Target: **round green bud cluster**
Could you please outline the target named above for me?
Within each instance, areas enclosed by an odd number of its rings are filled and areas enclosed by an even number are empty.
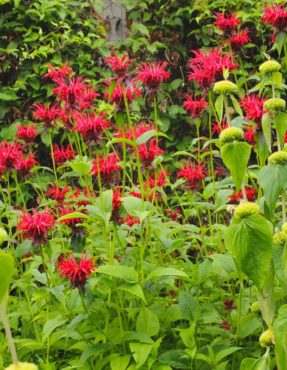
[[[8,235],[5,229],[1,227],[0,228],[0,245],[5,241],[8,239]]]
[[[253,302],[250,309],[252,313],[255,313],[260,311],[260,306],[258,301],[254,302]]]
[[[17,364],[13,364],[6,368],[5,370],[38,370],[38,368],[35,364],[31,363],[18,362]]]
[[[213,89],[214,93],[219,94],[225,95],[235,93],[237,90],[237,85],[232,82],[228,80],[223,80],[215,83]]]
[[[259,342],[262,347],[266,347],[271,345],[274,341],[274,334],[272,329],[268,329],[262,333],[259,338]]]
[[[286,165],[287,163],[287,152],[283,151],[279,151],[270,155],[268,159],[268,164],[271,165]]]
[[[286,243],[287,241],[287,223],[284,223],[282,226],[282,227],[281,231],[276,232],[273,237],[273,244],[277,245],[281,245]]]
[[[263,107],[264,107],[264,109],[269,111],[271,112],[275,112],[282,111],[285,109],[286,105],[286,101],[280,98],[271,98],[267,100],[266,100]]]
[[[262,74],[265,74],[279,71],[281,68],[281,64],[274,60],[268,60],[260,65],[259,70]]]
[[[242,203],[235,209],[234,216],[241,219],[250,216],[250,215],[259,214],[259,207],[256,203],[248,202],[244,202],[246,203]]]
[[[222,131],[219,137],[220,141],[221,144],[223,145],[227,143],[230,143],[234,141],[239,141],[244,139],[244,135],[242,130],[240,128],[234,127],[228,127]]]

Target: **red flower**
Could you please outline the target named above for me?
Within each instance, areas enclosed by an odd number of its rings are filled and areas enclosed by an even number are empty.
[[[277,29],[279,31],[283,31],[287,26],[287,12],[284,7],[284,5],[271,5],[273,6],[263,8],[264,14],[262,19],[264,23],[266,23]]]
[[[236,47],[239,48],[243,46],[249,42],[250,42],[249,34],[249,30],[247,29],[239,31],[237,33],[233,34],[233,35],[230,39],[231,44]]]
[[[81,224],[83,222],[83,218],[68,218],[70,219],[61,220],[60,223],[63,223],[70,227],[75,228],[77,224]],[[75,208],[66,206],[66,207],[60,209],[59,217],[65,216],[71,214],[77,210]]]
[[[118,138],[123,138],[125,137],[126,139],[133,140],[133,135],[136,140],[138,138],[146,132],[153,130],[155,130],[155,129],[154,125],[150,123],[148,125],[144,123],[138,123],[133,129],[133,133],[129,128],[124,134],[122,130],[115,135]]]
[[[228,331],[230,330],[231,326],[229,322],[225,321],[224,321],[220,324],[220,328],[224,329]]]
[[[117,212],[120,208],[122,203],[122,197],[120,192],[116,189],[113,192],[112,204],[112,208],[113,212]]]
[[[162,187],[167,184],[167,177],[166,172],[162,170],[158,174],[154,174],[154,173],[149,176],[147,180],[147,185],[148,183],[149,188],[160,187]]]
[[[178,209],[174,211],[169,209],[165,209],[164,211],[167,215],[170,218],[174,221],[177,222],[180,217],[183,215],[181,215],[181,211],[182,210]]]
[[[232,299],[225,299],[224,302],[224,310],[227,311],[233,310],[236,309],[236,306],[234,306],[234,300]]]
[[[47,237],[47,233],[51,230],[55,222],[54,217],[46,210],[41,213],[34,209],[31,214],[29,213],[24,214],[20,217],[20,221],[17,228],[19,231],[23,233],[24,238],[32,239],[34,243],[39,244],[46,242]]]
[[[188,80],[195,80],[198,84],[200,86],[205,88],[208,87],[217,80],[222,79],[224,69],[234,70],[238,66],[232,62],[231,58],[227,55],[223,55],[220,49],[215,48],[215,49],[208,51],[200,51],[202,50],[193,51],[195,57],[189,61],[188,66],[191,71],[188,74]]]
[[[166,61],[162,62],[157,62],[143,63],[138,66],[138,73],[136,78],[144,84],[149,89],[154,90],[158,89],[159,85],[169,78],[170,76],[170,72],[166,71],[167,63]]]
[[[106,114],[104,113],[99,114],[101,115],[97,115],[93,113],[86,113],[80,114],[80,113],[74,116],[77,123],[75,127],[74,125],[73,131],[77,131],[82,134],[85,140],[90,141],[98,141],[100,137],[105,129],[111,126],[110,122],[104,119]]]
[[[60,110],[58,106],[55,103],[51,105],[41,104],[35,104],[32,106],[35,110],[33,117],[38,120],[43,121],[46,125],[51,126],[49,125],[55,124],[55,120],[59,118]]]
[[[121,83],[118,83],[113,90],[111,94],[111,96],[109,96],[109,91],[105,92],[104,97],[106,100],[110,100],[108,101],[113,104],[114,103],[118,105],[124,105],[124,95],[122,85]],[[127,102],[131,102],[138,97],[141,96],[141,92],[139,88],[131,81],[130,81],[128,82],[127,82],[125,87],[125,91]]]
[[[245,129],[244,136],[248,143],[253,144],[255,144],[255,136],[256,130],[253,130],[255,129],[249,126],[247,127],[245,127]]]
[[[35,155],[30,153],[26,158],[22,157],[17,158],[15,165],[16,169],[17,172],[20,177],[26,177],[28,176],[31,169],[39,163],[35,160],[34,156]]]
[[[67,161],[75,158],[75,151],[70,148],[70,144],[65,147],[63,145],[60,149],[59,147],[56,143],[53,147],[54,156],[55,162],[57,165],[60,165]],[[51,154],[52,156],[52,153]]]
[[[11,143],[4,141],[3,140],[0,144],[0,166],[1,172],[15,169],[16,165],[19,160],[25,158],[23,157],[22,146],[18,143]]]
[[[91,171],[92,174],[97,177],[100,173],[101,178],[105,181],[110,182],[112,179],[112,175],[114,175],[117,171],[121,169],[121,167],[118,162],[120,161],[119,157],[114,153],[113,153],[108,156],[104,158],[104,157],[99,156],[98,159],[94,159],[93,161],[93,165]]]
[[[79,290],[83,290],[86,284],[87,280],[95,269],[95,267],[92,259],[88,259],[84,256],[77,262],[73,256],[68,259],[62,259],[57,266],[58,271],[60,272],[61,276],[69,279],[71,283],[73,288],[78,288]]]
[[[134,60],[129,59],[128,55],[126,55],[126,54],[121,57],[119,57],[115,54],[111,56],[105,58],[105,64],[109,66],[112,70],[115,73],[120,76],[124,76],[126,73],[128,68]]]
[[[207,108],[207,104],[202,98],[196,97],[192,98],[191,96],[187,96],[185,101],[183,102],[183,106],[186,111],[190,112],[193,118],[200,117],[201,113]]]
[[[225,33],[229,33],[233,30],[237,28],[237,26],[242,22],[238,19],[236,14],[230,14],[216,13],[216,20],[214,23],[214,25],[218,27],[219,29]]]
[[[137,198],[141,199],[142,198],[142,194],[138,192],[134,191],[133,191],[129,193],[131,194],[130,195]]]
[[[57,201],[57,202],[62,203],[65,199],[66,194],[70,191],[69,187],[65,185],[61,190],[58,186],[55,186],[51,185],[46,194],[47,198],[50,198]]]
[[[29,142],[33,141],[40,133],[36,128],[37,127],[33,124],[29,124],[31,125],[24,126],[20,124],[18,127],[16,135],[18,138],[23,140]]]
[[[71,68],[66,64],[64,64],[61,68],[60,66],[57,70],[50,64],[47,65],[49,71],[43,76],[54,81],[58,79],[59,78],[66,78],[73,72]]]
[[[243,197],[242,191],[240,190],[239,192],[235,192],[231,195],[229,196],[229,200],[230,199],[228,203],[231,204],[238,204]],[[252,202],[256,200],[256,193],[254,189],[249,187],[245,187],[245,191],[246,195],[248,201]]]
[[[138,146],[138,151],[140,159],[147,165],[150,165],[153,160],[158,156],[164,153],[165,152],[161,149],[159,147],[155,140],[156,139],[151,139],[148,144],[142,144]]]
[[[249,95],[244,97],[241,102],[240,104],[241,106],[244,110],[246,114],[246,119],[251,120],[252,120],[257,123],[260,123],[263,115],[264,113],[263,106],[265,99],[260,98],[258,95],[252,94],[254,95]]]
[[[78,207],[83,206],[90,205],[91,203],[90,198],[94,196],[95,195],[94,192],[89,189],[85,187],[83,188],[82,192],[80,191],[82,190],[76,187],[73,189],[75,190],[73,194],[69,195],[69,199],[73,199],[75,200]]]
[[[125,224],[129,226],[130,227],[131,227],[136,224],[140,224],[140,220],[139,218],[128,214],[125,219],[121,219],[120,223],[123,224]]]
[[[228,126],[227,122],[223,120],[220,126],[218,123],[213,123],[212,126],[212,135],[216,134],[215,133],[219,135],[221,132],[223,130],[228,127]]]
[[[196,188],[201,180],[203,180],[207,174],[202,165],[199,164],[197,165],[190,164],[190,166],[186,161],[184,168],[180,169],[180,170],[177,176],[179,178],[183,178],[188,182],[190,187],[192,188]]]

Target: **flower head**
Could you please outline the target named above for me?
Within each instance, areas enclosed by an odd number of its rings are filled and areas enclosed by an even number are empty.
[[[157,90],[160,84],[162,83],[170,77],[170,72],[166,71],[167,63],[166,61],[162,62],[157,62],[143,63],[138,66],[138,73],[136,78],[137,80],[142,82],[148,89],[153,90]]]
[[[75,158],[75,151],[71,149],[70,144],[66,145],[68,146],[63,146],[59,147],[56,143],[53,147],[54,156],[55,162],[57,165],[60,165],[67,161]]]
[[[109,91],[105,92],[104,97],[107,101],[108,99],[110,103],[114,103],[120,106],[120,105],[124,105],[124,96],[123,87],[121,83],[118,83],[114,88],[112,91],[111,95],[109,97]],[[128,103],[132,102],[136,98],[141,96],[141,91],[136,85],[133,81],[128,81],[127,83],[126,81],[125,92],[126,98]]]
[[[284,100],[280,98],[271,98],[265,101],[263,106],[266,110],[274,113],[277,112],[285,110],[286,104],[285,100]]]
[[[224,129],[228,127],[228,123],[224,120],[220,123],[222,124],[220,126],[219,123],[213,123],[212,126],[212,135],[216,134],[215,133],[219,135]]]
[[[206,177],[207,173],[202,165],[198,164],[197,165],[193,164],[189,164],[186,162],[184,166],[184,168],[180,169],[180,170],[177,175],[178,178],[183,178],[188,182],[190,187],[193,188],[197,188],[197,187],[201,181],[202,180]]]
[[[58,106],[55,103],[51,105],[43,104],[35,104],[31,107],[33,107],[35,111],[33,115],[34,118],[45,123],[48,126],[54,125],[56,121],[59,117],[60,110]]]
[[[18,127],[16,135],[18,138],[23,140],[27,142],[31,142],[41,133],[36,129],[36,125],[32,124],[25,126],[24,126],[20,124]]]
[[[249,202],[245,202],[247,203],[242,203],[235,209],[234,216],[240,219],[242,219],[255,214],[259,214],[259,206],[255,203]]]
[[[239,192],[235,192],[229,196],[229,204],[237,204],[243,199],[243,195],[241,189]],[[248,201],[250,202],[254,202],[256,199],[256,193],[254,189],[249,187],[244,187],[246,196]]]
[[[105,112],[98,115],[94,113],[83,113],[81,114],[79,113],[75,115],[76,124],[73,129],[73,131],[77,131],[82,134],[83,138],[87,141],[91,142],[92,141],[98,141],[101,135],[103,134],[104,130],[111,126],[111,123],[105,119]]]
[[[268,164],[271,165],[286,165],[287,163],[287,152],[283,151],[279,151],[270,155],[268,159]]]
[[[79,290],[83,290],[86,284],[87,280],[95,269],[95,267],[92,259],[87,259],[86,256],[82,256],[78,262],[73,256],[67,259],[63,259],[58,263],[57,268],[60,273],[62,277],[65,277],[69,279],[71,283],[73,288],[78,288]]]
[[[247,142],[251,144],[255,144],[255,136],[256,130],[254,130],[254,128],[250,126],[246,126],[248,127],[245,127],[244,136]]]
[[[249,42],[250,42],[249,34],[249,30],[247,29],[243,29],[245,30],[241,30],[233,34],[231,38],[230,36],[230,41],[232,45],[238,48],[240,48]]]
[[[197,97],[193,98],[191,96],[187,96],[185,101],[183,102],[183,106],[186,111],[190,112],[193,118],[200,117],[200,116],[202,113],[207,107],[207,102],[201,98]]]
[[[237,27],[241,22],[237,17],[237,15],[235,14],[230,14],[216,13],[216,20],[214,23],[215,26],[225,33],[229,33],[235,29],[237,28]]]
[[[263,115],[264,111],[263,107],[265,99],[260,98],[258,95],[253,94],[251,95],[245,96],[242,100],[240,104],[243,109],[244,109],[245,113],[246,119],[251,120],[252,120],[257,123],[260,123]]]
[[[20,160],[24,158],[24,156],[22,150],[22,146],[18,143],[11,143],[6,141],[2,141],[0,144],[0,168],[1,172],[7,171],[11,170],[16,169],[16,163]]]
[[[120,220],[121,225],[122,224],[125,224],[129,226],[130,227],[131,227],[136,224],[140,224],[140,220],[139,218],[128,214],[126,217],[126,218]]]
[[[221,80],[223,81],[219,81],[214,84],[213,91],[217,94],[221,94],[226,95],[235,93],[237,90],[237,86],[233,82],[226,80]]]
[[[93,160],[93,165],[91,171],[92,174],[96,177],[100,175],[103,180],[107,182],[111,182],[112,178],[113,175],[121,169],[121,167],[119,164],[119,158],[117,154],[113,153],[105,157],[103,157],[99,156],[98,158]]]
[[[164,152],[158,145],[155,139],[153,137],[149,142],[149,143],[142,144],[138,146],[138,150],[139,156],[142,162],[146,165],[150,165],[153,160],[158,156],[163,154]]]
[[[111,56],[105,58],[105,64],[109,66],[112,70],[115,73],[119,76],[124,76],[127,72],[128,67],[130,66],[133,61],[134,60],[129,59],[128,55],[126,54],[121,57],[120,57],[115,54]]]
[[[274,60],[269,60],[263,63],[259,66],[259,71],[263,74],[271,73],[280,71],[281,67],[280,63]]]
[[[49,70],[44,76],[44,77],[53,80],[51,81],[55,81],[59,78],[66,78],[71,74],[73,73],[72,69],[67,65],[69,64],[65,64],[57,69],[56,69],[50,64],[47,65],[47,66]]]
[[[21,157],[17,158],[15,165],[16,170],[19,176],[24,178],[28,176],[31,169],[38,164],[37,160],[35,159],[34,154],[30,153],[29,153],[27,157]]]
[[[51,185],[46,193],[47,198],[50,198],[60,203],[62,203],[65,199],[66,194],[71,191],[69,187],[65,185],[65,186],[61,188],[60,189],[58,185],[52,185],[52,187]]]
[[[243,131],[240,129],[236,127],[228,127],[223,130],[222,131],[219,138],[220,140],[221,145],[222,145],[233,142],[234,141],[239,141],[243,139],[244,137]]]
[[[280,31],[284,30],[287,25],[287,12],[284,7],[283,5],[271,5],[273,6],[263,8],[264,14],[262,19],[264,23],[266,23],[270,25],[279,31]]]
[[[274,333],[272,329],[268,329],[262,333],[259,338],[259,342],[262,347],[267,347],[274,343]]]

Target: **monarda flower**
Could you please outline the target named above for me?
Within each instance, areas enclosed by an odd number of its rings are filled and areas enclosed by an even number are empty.
[[[284,5],[271,5],[273,6],[263,8],[264,14],[262,18],[263,22],[268,24],[272,26],[274,28],[279,31],[284,31],[287,26],[287,12],[284,7]]]
[[[61,259],[57,266],[57,270],[60,272],[61,276],[69,279],[73,288],[77,288],[81,291],[83,291],[88,279],[93,271],[95,270],[95,266],[92,259],[87,259],[86,256],[82,256],[78,262],[73,256],[67,259]]]
[[[239,192],[235,192],[229,196],[229,204],[237,204],[243,199],[243,195],[241,189]],[[244,187],[246,196],[248,201],[250,202],[254,202],[256,199],[256,193],[254,189],[249,187]]]
[[[106,157],[103,157],[99,156],[98,158],[93,160],[93,165],[91,171],[92,174],[96,177],[100,176],[103,180],[107,182],[111,182],[114,174],[121,170],[121,166],[119,164],[120,159],[119,158],[116,153],[113,153]]]
[[[237,48],[240,48],[246,44],[250,42],[249,34],[249,30],[247,29],[243,30],[241,30],[233,34],[231,38],[230,36],[230,44]]]
[[[231,326],[232,325],[228,322],[226,321],[224,321],[220,324],[220,328],[224,329],[228,331],[230,330]]]
[[[71,149],[70,144],[66,145],[68,146],[63,146],[59,147],[56,143],[53,147],[54,156],[55,162],[57,165],[60,165],[67,161],[75,158],[75,151]]]
[[[142,144],[138,146],[138,150],[139,156],[142,162],[146,165],[150,165],[154,159],[158,156],[163,154],[164,152],[158,145],[155,139],[151,139],[149,142],[149,143]]]
[[[53,81],[55,81],[60,78],[66,78],[71,74],[73,73],[72,69],[66,64],[65,64],[57,69],[56,69],[50,64],[47,65],[49,71],[43,76]]]
[[[191,115],[193,118],[200,117],[203,111],[206,110],[207,106],[207,102],[201,98],[199,97],[195,97],[187,96],[185,101],[183,102],[183,106],[186,111],[191,113]]]
[[[46,242],[48,233],[52,228],[55,222],[54,217],[50,213],[50,212],[46,210],[41,213],[34,209],[32,210],[32,214],[30,213],[23,214],[20,218],[20,222],[19,222],[17,227],[18,231],[22,233],[25,239],[32,239],[35,244],[42,244]]]
[[[64,187],[60,189],[56,184],[56,186],[52,185],[52,187],[51,185],[46,193],[46,197],[54,200],[58,202],[58,203],[62,203],[65,199],[67,193],[70,192],[70,188],[69,187],[65,185]]]
[[[72,217],[74,218],[69,218],[62,220],[60,220],[60,223],[66,224],[68,226],[74,229],[76,228],[77,224],[81,224],[83,222],[83,218],[76,218]],[[60,208],[59,216],[61,217],[66,216],[75,212],[76,210],[75,208],[66,206]]]
[[[86,113],[80,114],[80,113],[75,116],[76,124],[73,129],[73,131],[78,131],[82,135],[85,140],[89,142],[94,141],[98,142],[101,135],[103,134],[104,130],[111,126],[111,123],[105,119],[105,112],[98,115],[94,113]]]
[[[38,163],[36,159],[34,158],[34,154],[30,153],[26,158],[23,157],[19,157],[16,161],[15,167],[17,172],[20,177],[24,178],[28,176],[32,168],[36,166]]]
[[[236,14],[230,14],[216,13],[215,16],[216,16],[216,20],[214,23],[215,26],[226,34],[230,33],[231,32],[235,29],[237,28],[237,26],[242,22],[238,19]]]
[[[165,209],[164,211],[169,218],[174,221],[177,222],[181,217],[182,216],[181,211],[180,209],[173,210],[169,209]]]
[[[133,61],[134,60],[129,59],[128,55],[126,54],[121,57],[120,57],[115,54],[111,56],[105,58],[105,64],[109,66],[113,72],[119,76],[120,77],[124,77],[126,74],[129,67]]]
[[[234,304],[234,300],[232,299],[225,299],[224,302],[224,310],[226,311],[230,311],[236,309],[236,306]]]
[[[110,96],[109,95],[109,91],[105,92],[104,97],[108,101],[113,104],[114,103],[118,105],[119,106],[123,106],[124,104],[124,96],[123,87],[121,83],[117,83]],[[130,103],[136,98],[141,96],[141,90],[136,86],[134,82],[130,81],[129,81],[125,83],[125,93],[127,102]]]
[[[244,136],[247,142],[251,144],[255,144],[256,140],[255,141],[255,136],[256,130],[250,126],[246,126],[248,127],[245,127],[244,132]]]
[[[133,140],[133,138],[137,139],[138,138],[145,133],[151,130],[155,130],[155,126],[151,123],[147,124],[143,123],[138,123],[138,124],[134,126],[132,130],[130,129],[125,132],[122,131],[122,130],[115,135],[118,138],[125,138],[131,140]]]
[[[140,224],[140,220],[139,218],[128,214],[126,217],[126,218],[120,220],[121,225],[122,224],[125,224],[129,226],[130,227],[131,227],[136,224]]]
[[[16,136],[20,139],[25,141],[26,142],[33,142],[34,140],[40,133],[36,128],[36,125],[32,124],[25,126],[24,126],[20,124],[17,129]]]
[[[220,126],[219,123],[213,123],[212,126],[212,135],[216,134],[219,135],[220,135],[221,132],[228,127],[228,123],[227,122],[223,120]]]
[[[147,184],[149,188],[160,187],[162,187],[166,185],[167,183],[167,175],[165,171],[163,170],[156,174],[154,173],[149,176],[146,183]]]
[[[167,62],[165,61],[163,62],[157,62],[143,63],[138,66],[138,72],[136,78],[137,80],[142,82],[149,90],[153,91],[158,89],[160,84],[164,82],[166,80],[170,78],[170,72],[166,71],[167,66]]]
[[[32,107],[35,111],[33,115],[34,118],[40,121],[45,123],[45,125],[49,126],[54,125],[59,117],[60,110],[56,103],[55,103],[51,105],[45,104],[36,104],[32,105]]]
[[[198,164],[197,165],[193,164],[189,164],[185,161],[184,168],[180,169],[180,170],[177,175],[177,178],[184,178],[188,183],[191,189],[196,188],[197,188],[201,181],[206,177],[207,173],[204,169],[202,165]]]
[[[264,111],[263,107],[265,99],[260,98],[258,95],[252,94],[254,95],[249,95],[244,97],[241,102],[240,105],[243,109],[244,110],[246,119],[251,120],[259,124],[261,121]]]
[[[18,143],[11,143],[6,141],[2,141],[0,144],[0,166],[1,172],[8,171],[12,171],[10,170],[16,169],[16,164],[19,160],[24,158],[22,150],[22,146]]]

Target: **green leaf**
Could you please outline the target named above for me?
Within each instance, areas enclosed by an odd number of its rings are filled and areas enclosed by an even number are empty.
[[[60,315],[59,315],[53,319],[47,321],[44,326],[43,328],[42,335],[42,342],[45,342],[55,329],[63,325],[67,320]]]
[[[129,364],[131,356],[129,355],[122,356],[118,355],[114,357],[113,357],[110,362],[111,370],[126,370],[126,369]]]
[[[242,361],[241,363],[240,370],[269,370],[271,369],[271,365],[269,351],[267,350],[265,354],[261,357],[258,359],[247,358]],[[281,370],[283,369],[278,369]]]
[[[122,202],[123,206],[128,214],[135,216],[137,216],[136,212],[141,212],[142,210],[142,199],[132,196],[122,197]]]
[[[152,311],[147,308],[143,308],[139,314],[136,323],[136,329],[138,332],[142,332],[147,334],[151,337],[156,335],[159,333],[160,325],[158,318]]]
[[[62,216],[57,220],[60,221],[71,219],[78,218],[83,218],[83,219],[88,217],[87,215],[80,212],[75,211],[77,212],[72,212],[63,216]]]
[[[0,90],[0,101],[14,101],[18,99],[18,98],[15,91],[9,88],[5,87]]]
[[[4,301],[6,297],[9,292],[9,287],[11,283],[14,272],[14,261],[12,256],[8,254],[1,250],[0,251],[0,304]]]
[[[287,319],[287,305],[284,305],[279,308],[278,315],[274,322],[274,329],[275,341],[276,345],[275,346],[275,350],[277,366],[278,370],[284,370],[286,369],[287,359],[287,329],[286,325]]]
[[[100,273],[113,277],[121,279],[129,283],[137,283],[138,281],[138,274],[134,268],[126,266],[120,265],[101,265],[97,270],[98,273]]]
[[[115,138],[113,139],[108,142],[107,142],[106,146],[107,148],[113,145],[114,144],[120,143],[124,143],[133,147],[137,146],[136,145],[135,142],[129,139],[125,138]]]
[[[242,109],[241,108],[239,103],[235,97],[235,96],[231,94],[230,96],[231,98],[232,103],[236,112],[242,117],[243,117]]]
[[[281,146],[283,142],[284,144],[284,140],[287,128],[287,113],[282,112],[278,112],[275,114],[274,121],[275,125],[279,138],[281,144]]]
[[[167,276],[172,276],[184,278],[188,278],[188,275],[184,272],[180,270],[174,268],[162,267],[163,268],[158,268],[151,272],[146,279],[146,280],[150,280]]]
[[[157,135],[156,130],[152,130],[154,129],[147,131],[137,138],[136,143],[139,145],[146,143],[149,139]]]
[[[193,322],[199,319],[200,315],[200,306],[198,301],[193,297],[192,293],[188,292],[180,292],[178,301],[179,301],[180,310],[182,315],[182,318],[189,321]]]
[[[219,95],[216,100],[215,103],[215,109],[216,111],[220,122],[222,122],[223,113],[223,109],[224,97],[223,95]]]
[[[221,155],[224,163],[229,170],[231,174],[233,181],[238,192],[242,184],[247,167],[251,152],[251,147],[248,143],[235,141],[233,143],[229,143],[224,145],[221,149]]]
[[[262,123],[261,121],[263,133],[265,137],[267,145],[269,149],[270,152],[271,150],[272,135],[271,132],[271,125],[272,121],[270,116],[269,113],[264,113],[262,117]]]
[[[269,270],[272,258],[273,238],[272,226],[265,218],[260,215],[252,215],[240,220],[233,217],[231,224],[226,228],[224,237],[226,247],[231,253],[239,269],[247,275],[249,279],[253,280],[258,289],[261,289],[264,281],[264,278]]]
[[[119,287],[119,289],[127,292],[141,299],[146,303],[146,302],[143,290],[140,284],[124,284]]]
[[[287,185],[287,166],[283,165],[267,165],[260,170],[258,176],[258,181],[263,190],[266,203],[270,210],[273,211],[276,206],[279,196]]]
[[[133,357],[137,365],[137,368],[140,368],[147,360],[153,347],[153,345],[151,344],[135,343],[131,343],[129,344],[131,352],[133,353]]]

